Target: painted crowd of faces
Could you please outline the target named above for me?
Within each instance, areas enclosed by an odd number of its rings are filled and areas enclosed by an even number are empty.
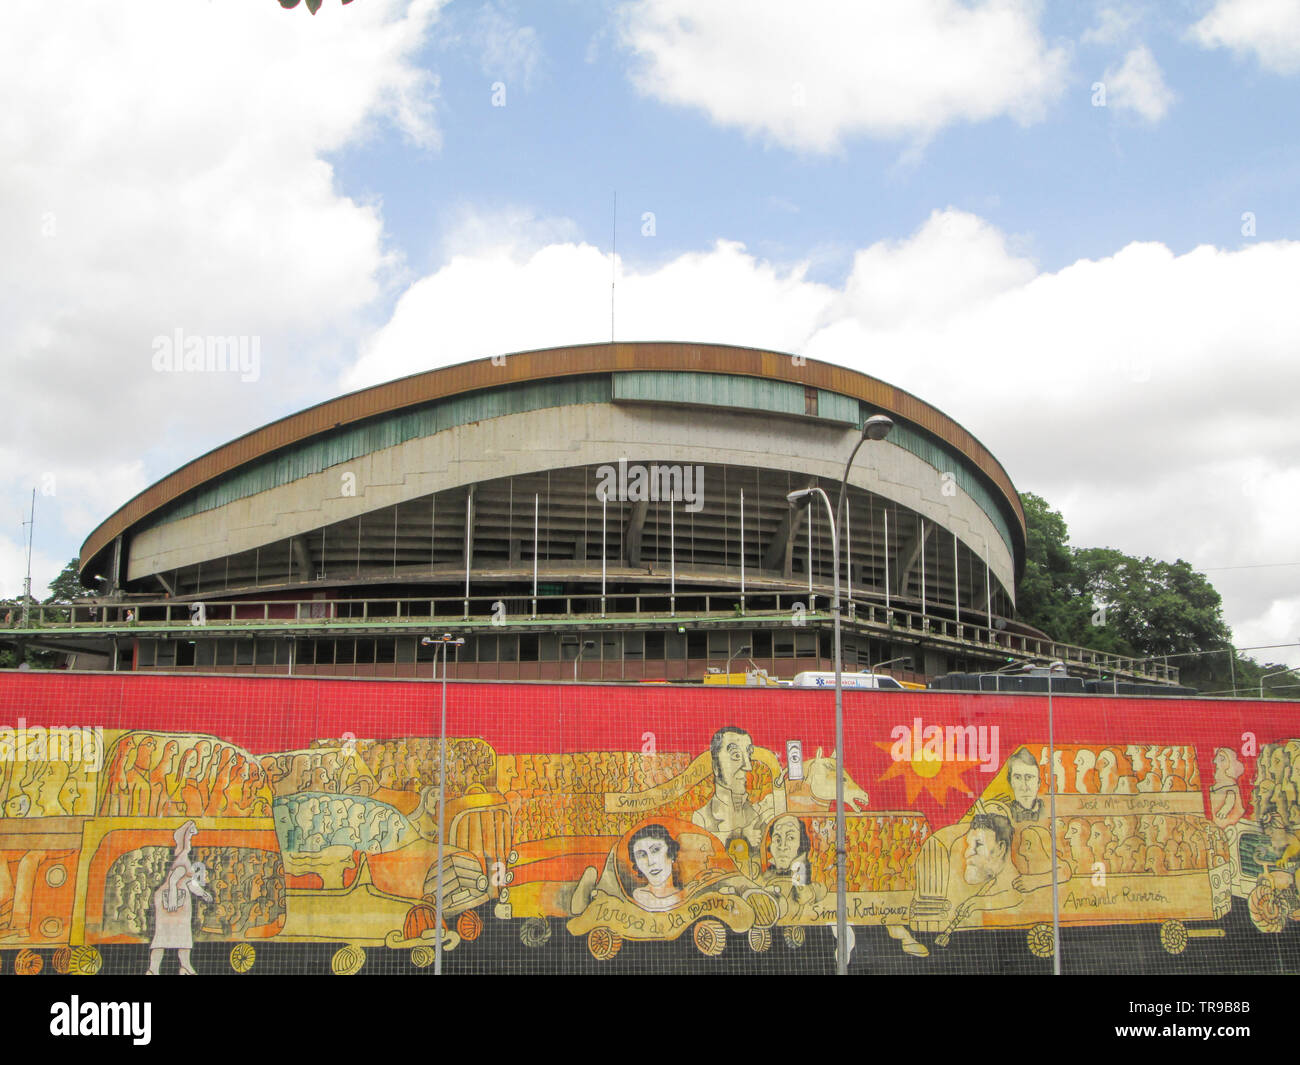
[[[198,932],[211,938],[274,933],[292,908],[295,888],[348,890],[365,862],[437,842],[439,784],[448,804],[480,800],[504,812],[512,848],[548,841],[603,841],[627,902],[650,913],[670,911],[725,874],[744,891],[762,890],[775,899],[782,922],[826,920],[825,896],[836,884],[831,757],[807,758],[803,781],[793,781],[775,752],[757,751],[744,728],[729,725],[707,751],[498,754],[476,738],[449,739],[445,780],[434,738],[323,739],[302,750],[257,754],[207,735],[135,731],[106,733],[102,770],[54,761],[0,761],[0,798],[7,818],[128,818],[148,822],[225,819],[266,819],[273,825],[279,853],[234,845],[200,847],[215,901],[200,908]],[[1203,785],[1195,749],[1185,745],[1025,745],[1014,750],[973,803],[963,802],[945,827],[914,811],[873,809],[861,782],[847,779],[846,888],[863,895],[919,896],[917,864],[928,841],[941,835],[950,855],[944,910],[957,922],[999,893],[984,888],[1001,876],[1024,899],[1045,884],[1043,869],[1054,847],[1060,883],[1103,869],[1115,874],[1161,876],[1227,867],[1238,877],[1261,870],[1285,909],[1300,856],[1300,739],[1262,746],[1249,775],[1246,758],[1229,746],[1214,749],[1212,783]],[[148,937],[148,902],[166,863],[166,848],[140,845],[114,859],[102,884],[104,927],[115,935]],[[0,849],[0,932],[27,933],[16,900],[30,893],[47,851]],[[654,805],[623,810],[608,800],[617,795],[657,795]],[[1061,803],[1051,838],[1029,828],[1047,824],[1043,803],[1049,796]],[[1235,850],[1249,836],[1250,862],[1244,873]],[[1163,808],[1125,802],[1143,796],[1166,798]],[[494,855],[476,856],[486,875]],[[1087,805],[1094,796],[1118,805]]]

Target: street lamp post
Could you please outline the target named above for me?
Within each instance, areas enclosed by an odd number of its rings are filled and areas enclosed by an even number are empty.
[[[1049,820],[1051,827],[1051,833],[1054,838],[1058,827],[1056,811],[1056,795],[1061,783],[1057,780],[1055,764],[1053,696],[1052,682],[1054,670],[1049,666],[1047,678],[1048,739],[1049,743],[1048,762],[1049,794]],[[1061,976],[1060,963],[1059,881],[1059,871],[1057,849],[1054,844],[1050,846],[1051,856],[1053,934],[1053,975]]]
[[[870,667],[872,674],[878,669],[897,662],[910,662],[909,671],[912,667],[912,656],[908,655],[889,659],[875,664]]]
[[[792,492],[787,495],[788,502],[795,503],[814,494],[819,495],[825,505],[831,526],[833,579],[832,591],[833,645],[835,684],[836,828],[836,891],[837,975],[847,975],[848,952],[846,908],[846,871],[844,799],[844,757],[841,624],[839,584],[839,542],[838,531],[846,504],[848,475],[858,451],[865,441],[883,439],[893,427],[893,421],[884,415],[876,415],[866,419],[860,437],[846,462],[837,508],[833,511],[825,491],[818,487]]]
[[[748,644],[742,646],[727,659],[725,671],[728,679],[726,683],[730,685],[730,678],[731,664],[735,658],[752,654],[752,646]]]
[[[1272,673],[1261,675],[1259,685],[1260,693],[1259,698],[1263,700],[1264,694],[1264,680],[1272,677],[1295,672],[1300,669],[1300,667],[1293,667]]]
[[[578,665],[583,656],[584,652],[595,647],[595,641],[591,640],[585,640],[580,644],[574,659],[574,682],[578,681]]]
[[[438,824],[436,910],[435,975],[441,975],[443,936],[443,904],[444,894],[443,871],[445,820],[446,738],[446,706],[447,654],[450,646],[462,646],[465,642],[463,638],[454,638],[449,634],[443,634],[440,638],[425,637],[421,640],[422,646],[434,645],[443,647],[443,655],[439,757]],[[435,649],[435,665],[438,653]]]
[[[833,644],[835,712],[836,804],[836,844],[837,894],[836,898],[837,974],[844,975],[847,971],[847,926],[845,906],[846,884],[845,859],[845,823],[843,807],[843,761],[844,755],[842,689],[842,666],[840,612],[839,548],[835,515],[825,491],[818,487],[791,492],[786,496],[789,503],[794,504],[814,495],[819,496],[826,508],[828,520],[831,526],[833,580],[832,585]]]

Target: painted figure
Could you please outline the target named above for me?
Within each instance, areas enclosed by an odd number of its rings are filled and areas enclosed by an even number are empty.
[[[758,852],[765,830],[775,815],[775,799],[772,793],[757,803],[750,802],[746,787],[746,776],[752,770],[753,742],[745,730],[735,726],[724,726],[715,733],[710,744],[715,786],[714,797],[692,814],[692,822],[726,841],[742,836],[752,852]]]
[[[1041,780],[1041,771],[1037,762],[1027,748],[1021,748],[1012,755],[1008,763],[1008,779],[1014,798],[1010,811],[1013,823],[1042,821],[1045,815],[1043,800],[1038,796]]]
[[[636,832],[628,844],[629,859],[636,871],[648,883],[633,890],[633,898],[642,908],[653,911],[669,910],[682,902],[681,884],[675,861],[679,852],[679,845],[664,826],[650,823]]]
[[[1235,751],[1226,746],[1216,749],[1214,759],[1215,775],[1210,797],[1211,815],[1214,823],[1222,827],[1236,823],[1245,814],[1238,780],[1246,772]]]
[[[193,897],[197,896],[209,902],[214,898],[206,891],[207,871],[203,863],[192,860],[189,853],[192,840],[197,831],[194,821],[187,821],[174,833],[175,847],[172,863],[165,881],[153,893],[155,929],[150,951],[149,975],[158,975],[164,952],[169,949],[177,949],[181,975],[196,975],[191,965]]]
[[[785,814],[776,818],[771,825],[769,836],[770,859],[760,881],[770,890],[777,892],[784,901],[787,917],[795,922],[811,921],[816,917],[815,904],[825,898],[828,889],[822,884],[812,882],[811,840],[801,820],[793,815]]]
[[[967,893],[954,912],[954,922],[959,925],[967,920],[975,910],[999,909],[1015,905],[1023,895],[1012,885],[1018,874],[1011,860],[1011,850],[1015,832],[1009,819],[999,813],[979,813],[972,817],[966,834],[957,844],[964,847],[964,865],[961,878],[967,886],[976,888],[973,894]]]

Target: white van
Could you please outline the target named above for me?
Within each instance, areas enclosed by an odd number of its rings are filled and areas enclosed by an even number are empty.
[[[900,682],[891,676],[866,672],[842,672],[841,677],[841,687],[846,689],[905,690]],[[790,686],[798,688],[835,688],[835,673],[828,671],[807,671],[796,674]]]

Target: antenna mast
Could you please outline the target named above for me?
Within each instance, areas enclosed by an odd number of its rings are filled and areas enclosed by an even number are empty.
[[[36,492],[34,487],[32,491],[31,512],[29,520],[21,523],[28,528],[28,538],[26,568],[26,575],[24,581],[24,591],[22,607],[22,624],[25,629],[28,625],[29,615],[29,605],[31,601],[31,567],[32,541],[34,537],[34,511]]]
[[[612,234],[611,272],[611,345],[615,340],[615,298],[616,264],[617,193],[615,189],[613,197]]]

